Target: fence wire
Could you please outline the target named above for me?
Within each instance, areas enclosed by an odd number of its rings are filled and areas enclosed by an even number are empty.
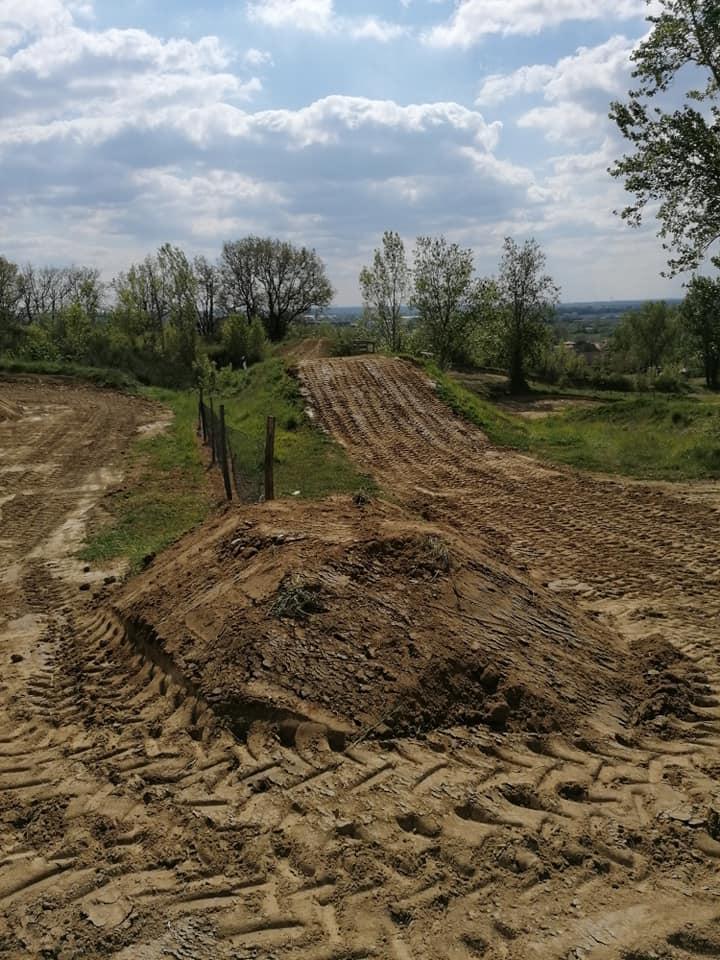
[[[217,466],[223,473],[227,472],[226,489],[228,484],[235,497],[241,502],[252,503],[263,499],[265,490],[265,433],[254,435],[223,423],[220,406],[212,400],[206,402],[201,394],[199,402],[199,431],[205,444],[211,452],[212,464]]]

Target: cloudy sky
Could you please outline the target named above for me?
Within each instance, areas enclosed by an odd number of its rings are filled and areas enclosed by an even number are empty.
[[[203,0],[124,0],[0,0],[0,253],[18,262],[95,264],[108,278],[166,241],[215,257],[223,241],[259,232],[314,246],[326,261],[339,304],[358,303],[357,275],[386,229],[397,229],[410,245],[418,233],[443,234],[475,250],[479,273],[494,271],[504,236],[538,238],[567,300],[676,296],[681,285],[658,277],[665,261],[652,224],[641,232],[629,230],[611,212],[624,203],[623,191],[605,172],[623,146],[607,118],[608,102],[628,90],[630,51],[647,30],[645,0]]]

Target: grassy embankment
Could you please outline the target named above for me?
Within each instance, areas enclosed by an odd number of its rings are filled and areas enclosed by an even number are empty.
[[[86,381],[100,387],[120,389],[129,392],[137,392],[139,388],[138,382],[132,374],[121,370],[82,365],[75,362],[39,360],[21,360],[5,357],[0,357],[0,372],[19,375],[25,374],[58,376]]]
[[[223,393],[232,448],[237,458],[240,475],[248,478],[249,486],[259,490],[261,483],[266,416],[276,417],[275,462],[275,487],[277,496],[297,495],[304,498],[316,498],[336,493],[372,490],[373,482],[352,465],[342,448],[327,437],[308,419],[297,381],[289,375],[282,359],[276,357],[234,375],[234,381]]]
[[[614,394],[610,401],[605,394],[595,403],[555,413],[543,418],[530,420],[504,410],[490,400],[471,391],[435,369],[428,371],[437,382],[439,395],[457,413],[479,426],[494,443],[531,453],[545,459],[583,469],[609,474],[618,474],[644,479],[683,480],[720,478],[720,398],[706,393],[689,396],[654,394]]]
[[[111,496],[106,504],[111,519],[90,539],[81,556],[89,562],[99,563],[119,557],[127,557],[133,569],[139,569],[145,556],[159,552],[207,517],[217,501],[218,475],[207,473],[206,456],[197,442],[197,393],[151,388],[142,390],[143,395],[161,402],[175,413],[174,420],[168,431],[151,438],[138,439],[133,448],[130,474],[124,488]],[[214,403],[224,402],[240,473],[260,481],[266,415],[277,417],[276,454],[276,496],[283,496],[299,491],[299,496],[316,498],[338,492],[351,492],[372,487],[372,483],[353,468],[342,450],[308,422],[296,382],[289,376],[281,360],[272,359],[235,375],[233,385]]]

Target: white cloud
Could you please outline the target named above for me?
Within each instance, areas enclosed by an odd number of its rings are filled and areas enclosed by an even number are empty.
[[[407,33],[406,27],[374,16],[359,16],[345,17],[336,13],[333,0],[252,0],[247,5],[247,13],[250,20],[274,28],[288,28],[321,34],[348,35],[355,39],[376,41],[386,43]]]
[[[424,35],[425,42],[435,46],[469,48],[487,36],[494,34],[535,34],[548,27],[556,26],[566,21],[577,20],[627,19],[645,16],[649,9],[645,0],[460,0],[453,14],[447,22],[436,26]]]
[[[253,68],[259,68],[265,66],[273,66],[273,60],[272,56],[269,52],[260,50],[255,48],[251,48],[244,53],[243,61],[246,65]]]
[[[592,48],[580,47],[573,55],[562,58],[555,65],[541,64],[524,66],[509,74],[498,74],[487,77],[483,83],[476,101],[477,105],[496,104],[514,95],[542,92],[546,100],[554,101],[571,98],[584,91],[597,90],[610,94],[618,93],[623,89],[630,72],[630,55],[636,43],[623,36],[614,36],[604,43]]]
[[[586,109],[578,104],[569,102],[550,107],[540,107],[534,108],[522,115],[518,121],[518,126],[526,128],[540,129],[550,141],[555,142],[565,141],[571,142],[599,132],[599,117],[597,113]]]
[[[331,27],[334,15],[333,0],[258,0],[247,4],[248,16],[250,20],[275,28],[291,26],[297,29],[323,33]]]

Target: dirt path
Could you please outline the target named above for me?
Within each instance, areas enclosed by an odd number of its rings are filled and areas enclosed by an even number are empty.
[[[414,510],[480,544],[484,538],[555,589],[577,599],[629,639],[661,632],[693,660],[694,717],[632,730],[612,714],[592,741],[569,730],[546,736],[496,733],[484,726],[436,731],[423,738],[367,741],[342,750],[319,724],[298,723],[283,731],[256,720],[241,739],[220,728],[211,710],[173,666],[127,633],[102,595],[103,571],[84,571],[70,556],[104,490],[118,480],[123,454],[137,429],[157,414],[137,401],[80,387],[0,384],[0,495],[0,957],[27,958],[346,960],[471,960],[476,957],[545,960],[720,956],[720,843],[708,834],[707,808],[720,772],[717,516],[659,491],[593,482],[490,449],[478,432],[451,417],[416,370],[391,361],[364,358],[353,361],[318,360],[303,366],[303,376],[322,422]],[[290,527],[280,512],[266,523]],[[330,526],[317,516],[318,537]]]

